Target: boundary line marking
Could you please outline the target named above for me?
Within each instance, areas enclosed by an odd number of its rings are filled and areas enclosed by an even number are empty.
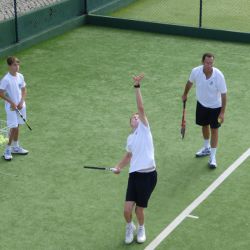
[[[203,202],[220,184],[233,172],[250,156],[250,148],[249,148],[218,177],[208,188],[204,191],[187,207],[162,231],[144,250],[153,250],[171,233],[187,216],[191,214],[191,212]]]
[[[190,215],[187,215],[188,218],[199,219],[199,217],[194,215],[188,214]]]

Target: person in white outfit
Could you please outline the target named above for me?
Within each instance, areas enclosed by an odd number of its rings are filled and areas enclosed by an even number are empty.
[[[196,97],[197,101],[196,116],[196,124],[202,126],[202,132],[204,140],[204,144],[202,148],[196,153],[196,157],[200,157],[210,155],[208,164],[211,169],[215,169],[217,167],[216,156],[216,152],[218,144],[218,129],[224,121],[225,112],[227,99],[227,88],[225,79],[223,73],[217,68],[213,67],[214,59],[214,55],[210,53],[205,53],[202,57],[202,65],[192,69],[189,79],[186,84],[184,92],[182,96],[182,101],[186,101],[188,93],[194,82],[196,86]],[[211,141],[210,138],[210,131],[211,133]]]
[[[28,151],[20,146],[18,141],[19,135],[19,125],[24,124],[24,122],[21,118],[16,109],[18,109],[26,120],[26,106],[25,102],[26,94],[26,84],[24,80],[24,76],[19,72],[20,64],[18,58],[12,56],[7,58],[7,62],[9,71],[3,78],[0,83],[0,97],[5,100],[5,109],[7,117],[7,125],[9,129],[9,140],[3,155],[4,159],[8,161],[12,160],[12,154],[16,154],[27,155]]]
[[[124,216],[127,224],[126,227],[125,243],[128,244],[132,243],[134,239],[134,235],[136,228],[132,220],[132,215],[134,207],[138,223],[137,236],[137,242],[142,243],[146,241],[146,236],[144,222],[144,209],[148,206],[148,202],[157,182],[157,175],[154,154],[154,149],[153,140],[150,128],[144,109],[140,88],[143,75],[133,77],[138,112],[132,115],[130,119],[130,124],[132,128],[132,133],[127,137],[126,153],[120,162],[115,167],[114,174],[119,174],[126,165],[130,163],[128,183],[124,208]]]

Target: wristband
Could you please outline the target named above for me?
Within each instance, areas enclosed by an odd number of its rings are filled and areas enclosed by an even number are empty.
[[[140,88],[140,85],[138,84],[133,86],[135,87],[133,88]]]

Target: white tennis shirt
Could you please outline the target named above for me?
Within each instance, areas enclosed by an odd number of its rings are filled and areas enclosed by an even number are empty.
[[[154,156],[154,149],[153,140],[149,125],[145,126],[140,120],[138,126],[133,133],[128,136],[127,140],[126,151],[132,153],[132,157],[130,163],[129,173],[146,169],[154,168],[156,166]]]
[[[22,95],[21,93],[21,89],[26,86],[23,75],[21,73],[17,73],[17,74],[18,75],[14,76],[9,73],[7,73],[2,79],[0,83],[0,89],[5,91],[7,96],[17,105],[18,105],[21,100]],[[9,109],[10,105],[6,100],[5,102],[5,107]]]
[[[213,71],[211,77],[208,79],[206,79],[206,76],[203,71],[203,65],[202,65],[193,69],[190,75],[189,80],[190,82],[195,83],[196,87],[196,97],[199,102],[204,106],[210,108],[217,108],[221,107],[221,94],[226,94],[227,90],[225,79],[223,73],[218,69],[214,67],[213,66]]]

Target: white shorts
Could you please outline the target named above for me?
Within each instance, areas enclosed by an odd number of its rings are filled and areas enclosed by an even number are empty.
[[[5,108],[7,116],[7,124],[8,128],[15,128],[19,126],[17,125],[21,125],[25,123],[24,122],[20,116],[17,112],[18,111],[14,111],[10,109],[11,108],[6,106]],[[23,107],[20,111],[24,118],[26,119],[26,108],[24,105]]]

